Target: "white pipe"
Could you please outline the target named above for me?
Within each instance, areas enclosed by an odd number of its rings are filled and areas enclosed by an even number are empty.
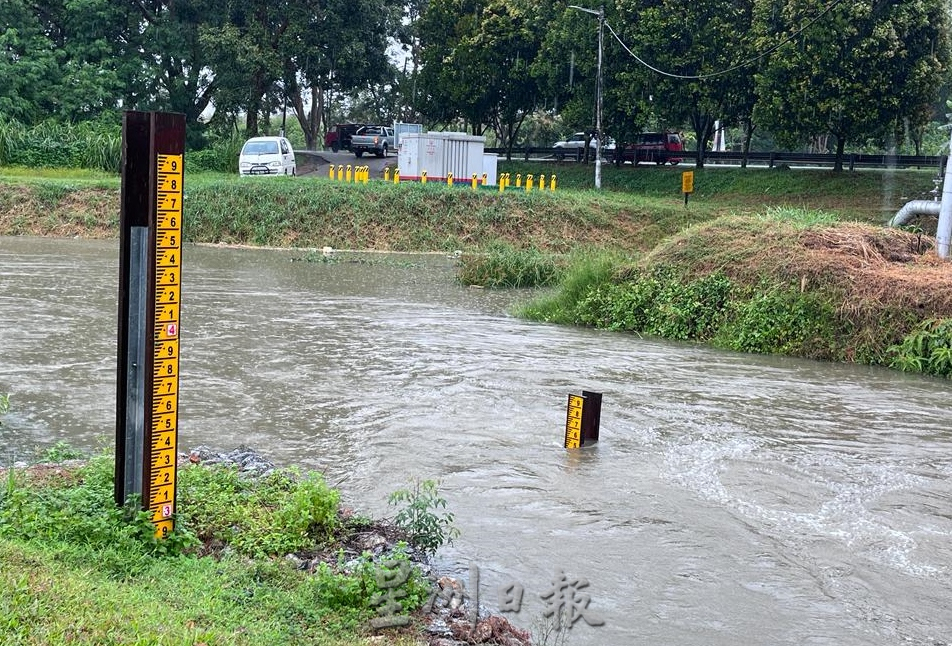
[[[935,216],[940,214],[941,204],[940,202],[928,200],[913,200],[904,205],[893,217],[887,225],[894,228],[903,225],[917,215],[931,215]]]
[[[950,134],[950,154],[946,162],[946,170],[944,179],[942,197],[936,236],[937,244],[937,251],[939,258],[946,259],[949,257],[950,247],[950,239],[952,239],[952,162],[952,134]]]

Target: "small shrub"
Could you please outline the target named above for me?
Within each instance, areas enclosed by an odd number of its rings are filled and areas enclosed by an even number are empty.
[[[240,153],[244,140],[237,135],[219,138],[212,146],[204,149],[187,152],[185,158],[185,167],[189,173],[207,171],[219,172],[237,175],[239,158]]]
[[[263,478],[243,477],[235,467],[214,465],[188,468],[180,471],[178,483],[178,509],[183,522],[203,540],[229,545],[238,553],[250,556],[278,556],[310,548],[331,535],[338,522],[339,492],[328,487],[320,474],[309,474],[303,477],[291,470],[278,470]]]
[[[51,447],[45,450],[39,457],[39,462],[50,463],[60,463],[69,460],[74,460],[86,457],[85,454],[78,450],[73,448],[66,441],[58,441]]]
[[[394,521],[397,526],[406,531],[412,543],[428,553],[434,553],[438,548],[459,536],[459,530],[453,526],[454,517],[453,513],[438,511],[446,508],[447,501],[439,495],[437,484],[434,480],[415,481],[412,488],[397,490],[390,494],[388,501],[390,505],[395,506],[402,503],[406,505],[397,513]]]
[[[887,352],[890,367],[911,372],[918,372],[947,378],[952,376],[952,319],[929,319],[921,323],[903,339],[902,343],[890,347]]]
[[[739,351],[758,353],[777,353],[804,356],[816,356],[833,334],[836,318],[832,307],[815,294],[782,288],[766,288],[751,298],[735,303],[731,323],[719,333],[720,345]]]
[[[660,266],[651,269],[633,272],[625,282],[600,285],[591,291],[578,305],[578,320],[588,325],[615,330],[626,330],[679,340],[705,340],[714,335],[720,324],[731,294],[731,281],[719,271],[694,281],[683,282],[670,267]]]

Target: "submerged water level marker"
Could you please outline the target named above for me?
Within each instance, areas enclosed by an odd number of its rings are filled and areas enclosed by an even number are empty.
[[[564,448],[579,448],[587,442],[597,442],[599,438],[599,430],[602,394],[583,390],[581,395],[569,394],[567,403]]]

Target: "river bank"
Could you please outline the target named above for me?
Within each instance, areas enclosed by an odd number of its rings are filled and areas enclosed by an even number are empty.
[[[317,643],[330,645],[455,646],[488,643],[510,646],[530,646],[530,634],[476,606],[461,580],[437,573],[409,531],[392,520],[374,520],[337,505],[338,496],[324,485],[320,475],[279,468],[253,449],[242,446],[226,453],[201,446],[179,456],[176,531],[163,541],[154,541],[148,518],[115,508],[111,500],[111,455],[86,458],[60,442],[37,462],[19,462],[0,469],[0,589],[0,639],[6,644],[114,643],[231,644]],[[245,588],[239,599],[227,591],[237,584]],[[176,600],[164,596],[174,586]],[[83,604],[80,617],[73,603]]]
[[[533,324],[504,314],[524,293],[461,289],[453,283],[452,259],[433,255],[413,264],[290,262],[299,254],[190,246],[187,250],[187,343],[183,336],[182,446],[265,446],[276,461],[319,471],[351,497],[346,505],[377,517],[388,516],[387,495],[415,476],[438,479],[462,533],[439,557],[459,579],[477,565],[486,603],[495,603],[497,586],[519,582],[527,592],[517,625],[531,627],[544,608],[540,598],[560,573],[590,581],[591,609],[607,623],[598,629],[579,622],[569,637],[580,646],[636,643],[733,645],[756,633],[766,642],[808,642],[818,636],[846,644],[931,643],[949,632],[949,521],[935,501],[949,498],[948,382],[865,367],[714,350],[704,346],[566,326]],[[114,391],[116,242],[4,238],[0,243],[5,388],[14,394],[3,432],[6,447],[44,445],[52,435],[95,450],[98,437],[115,422],[107,403]],[[605,393],[600,444],[581,451],[564,451],[565,395],[581,388]],[[242,600],[246,584],[216,586]],[[63,289],[64,276],[82,280],[82,289]],[[154,585],[173,589],[163,571]],[[271,608],[265,594],[248,601]],[[50,592],[73,597],[65,584]],[[189,573],[178,562],[171,578]]]
[[[883,228],[880,223],[904,201],[927,194],[932,177],[924,171],[834,174],[814,171],[704,171],[696,182],[700,190],[688,207],[673,189],[673,169],[610,169],[611,181],[636,193],[619,190],[495,191],[393,183],[346,184],[321,178],[266,182],[202,174],[187,182],[184,237],[188,242],[297,248],[448,252],[461,258],[460,280],[469,284],[522,286],[562,284],[560,297],[522,309],[523,315],[538,320],[600,327],[683,340],[696,340],[735,350],[880,365],[944,376],[952,375],[952,359],[945,356],[952,311],[950,264],[936,262],[929,230],[936,226],[928,217],[903,230]],[[8,178],[0,179],[0,235],[116,237],[118,227],[118,187],[115,182]],[[568,186],[586,181],[580,168],[564,168]],[[650,322],[634,310],[654,309]],[[730,284],[711,287],[721,277]]]

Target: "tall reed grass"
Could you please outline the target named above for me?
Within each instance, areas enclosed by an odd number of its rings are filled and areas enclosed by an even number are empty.
[[[32,168],[83,168],[100,170],[113,173],[119,173],[121,161],[121,129],[107,122],[89,122],[74,124],[49,121],[29,127],[15,120],[0,119],[0,166],[22,166]]]

